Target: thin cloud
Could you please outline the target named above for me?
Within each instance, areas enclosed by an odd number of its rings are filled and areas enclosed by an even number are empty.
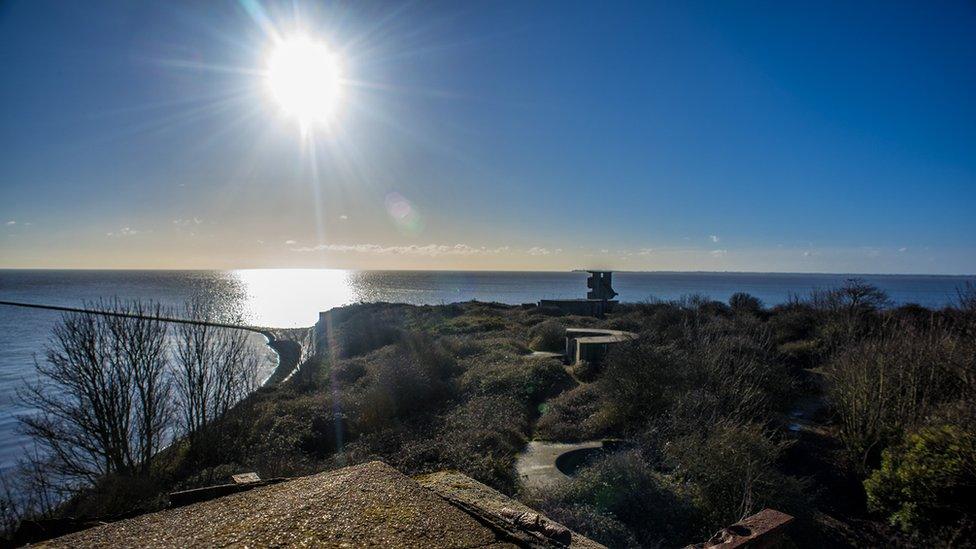
[[[720,237],[716,235],[710,235],[709,238],[713,243],[717,243],[720,241]]]
[[[175,219],[171,222],[178,227],[188,227],[202,224],[203,222],[202,220],[196,217],[191,218],[193,219]]]
[[[493,255],[510,251],[510,247],[506,246],[490,248],[482,246],[475,247],[464,244],[447,245],[440,244],[394,246],[385,246],[377,244],[321,244],[316,246],[291,248],[291,251],[303,253],[323,251],[346,253],[356,253],[378,255],[442,256],[457,255],[463,256],[478,255]]]
[[[111,237],[124,237],[133,236],[141,233],[141,231],[128,227],[124,227],[120,229],[121,230],[106,233],[106,236]]]
[[[183,219],[173,219],[172,223],[175,227],[177,232],[189,235],[190,237],[196,236],[198,228],[203,222],[200,218],[196,217]]]
[[[14,220],[10,220],[5,223],[6,226],[13,226],[17,224],[18,223]]]
[[[710,255],[714,257],[722,257],[728,254],[727,250],[723,249],[715,249],[710,252]]]

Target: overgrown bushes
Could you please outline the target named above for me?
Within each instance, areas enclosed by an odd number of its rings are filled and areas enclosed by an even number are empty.
[[[533,503],[542,510],[567,522],[567,526],[611,546],[676,547],[694,539],[701,529],[701,523],[687,487],[654,470],[637,451],[624,451],[610,456],[580,470],[571,482],[535,494]]]
[[[940,425],[922,428],[906,436],[903,442],[884,450],[881,466],[864,482],[870,509],[883,515],[894,525],[916,538],[939,538],[948,545],[971,537],[976,531],[976,438],[972,426]]]
[[[536,436],[543,440],[566,441],[576,441],[589,440],[609,436],[611,424],[608,411],[603,402],[603,395],[595,384],[584,384],[563,393],[547,402],[536,427]]]
[[[606,358],[601,374],[594,382],[565,393],[550,401],[538,425],[538,435],[558,440],[580,440],[606,436],[626,437],[639,442],[639,450],[624,452],[583,470],[567,487],[536,494],[548,510],[605,543],[623,545],[634,542],[644,546],[673,546],[708,537],[716,530],[770,505],[793,513],[803,508],[802,481],[780,472],[778,463],[786,444],[773,429],[794,396],[795,380],[790,365],[783,362],[764,323],[762,306],[745,295],[734,300],[736,312],[702,299],[634,307],[625,314],[654,322],[670,319],[666,329],[643,331],[636,341],[615,345]]]
[[[967,352],[970,347],[943,324],[932,324],[922,327],[909,322],[897,322],[878,335],[862,339],[836,354],[825,367],[829,401],[839,420],[839,435],[861,473],[865,473],[875,466],[882,450],[901,437],[903,432],[916,426],[941,405],[960,398],[976,363],[976,358]]]
[[[692,432],[677,438],[663,448],[666,462],[676,478],[683,480],[693,487],[692,498],[705,523],[712,525],[731,524],[766,507],[770,507],[796,515],[803,511],[807,503],[802,495],[805,482],[778,471],[777,462],[788,443],[776,439],[775,434],[757,424],[742,424],[724,420],[701,432]]]
[[[547,320],[532,327],[530,334],[531,343],[529,345],[530,348],[537,351],[561,352],[565,349],[566,327],[561,323],[554,320]]]

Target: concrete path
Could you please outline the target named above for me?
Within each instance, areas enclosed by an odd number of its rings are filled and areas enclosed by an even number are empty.
[[[562,443],[539,441],[530,441],[523,452],[518,455],[516,463],[516,470],[525,488],[538,488],[567,481],[570,478],[557,468],[556,461],[559,456],[571,451],[583,449],[595,449],[603,447],[603,441],[598,440],[575,443]]]

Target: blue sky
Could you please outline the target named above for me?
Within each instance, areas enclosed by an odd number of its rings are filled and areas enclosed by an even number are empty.
[[[0,267],[210,268],[263,267],[694,270],[928,273],[976,273],[976,7],[970,2],[493,2],[331,3],[275,2],[71,2],[41,0],[3,3],[0,18]],[[331,121],[305,130],[270,97],[265,72],[275,38],[302,34],[329,45],[343,66],[342,98]]]

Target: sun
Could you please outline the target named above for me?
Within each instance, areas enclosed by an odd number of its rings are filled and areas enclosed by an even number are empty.
[[[330,121],[335,111],[340,97],[342,77],[340,59],[325,44],[306,37],[294,37],[278,43],[268,58],[267,79],[271,94],[287,114],[296,118],[304,126],[312,123]]]

